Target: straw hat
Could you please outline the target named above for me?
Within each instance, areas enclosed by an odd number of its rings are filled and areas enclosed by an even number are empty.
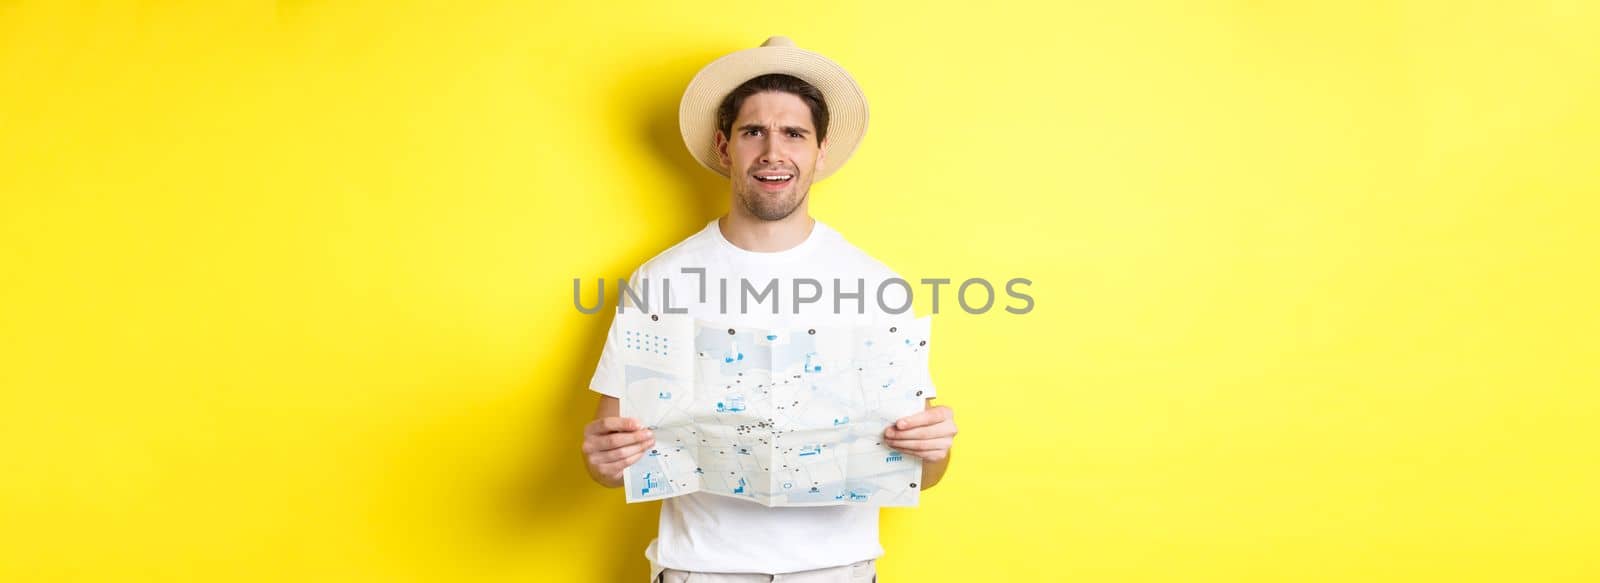
[[[813,180],[820,181],[839,169],[849,158],[864,135],[867,126],[868,110],[864,95],[857,84],[841,66],[819,54],[796,47],[793,41],[783,36],[772,36],[759,47],[742,50],[721,57],[700,70],[690,82],[680,102],[680,128],[686,147],[703,166],[726,177],[728,170],[721,168],[715,143],[717,107],[730,92],[745,81],[764,74],[781,73],[799,78],[817,87],[823,95],[830,115],[827,131],[828,151]]]

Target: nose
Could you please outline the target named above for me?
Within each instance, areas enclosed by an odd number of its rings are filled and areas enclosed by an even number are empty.
[[[783,157],[778,147],[779,145],[778,139],[769,134],[762,144],[762,150],[760,154],[759,159],[762,165],[771,165],[783,161]]]

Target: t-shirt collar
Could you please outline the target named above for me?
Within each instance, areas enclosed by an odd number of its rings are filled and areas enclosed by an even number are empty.
[[[706,228],[718,247],[731,258],[744,263],[759,264],[792,261],[809,255],[818,245],[828,227],[818,220],[814,220],[811,230],[803,241],[788,249],[771,252],[762,252],[746,250],[732,243],[724,237],[718,224],[718,219],[711,219]]]

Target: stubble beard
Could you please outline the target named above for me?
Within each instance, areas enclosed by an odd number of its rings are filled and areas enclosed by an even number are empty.
[[[763,221],[777,221],[787,218],[795,212],[808,194],[809,184],[802,185],[796,184],[795,188],[785,193],[768,194],[743,188],[738,196],[741,204],[750,214]]]

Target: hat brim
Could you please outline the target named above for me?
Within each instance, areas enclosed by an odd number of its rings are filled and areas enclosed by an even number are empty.
[[[708,64],[691,80],[680,103],[680,128],[686,147],[703,166],[725,177],[729,170],[722,168],[715,142],[717,127],[717,110],[722,101],[734,88],[752,78],[769,73],[789,74],[818,87],[826,102],[830,118],[827,130],[827,154],[816,170],[814,181],[825,179],[842,167],[858,146],[867,128],[868,110],[864,95],[855,81],[842,67],[819,54],[792,46],[764,46],[734,52]]]

